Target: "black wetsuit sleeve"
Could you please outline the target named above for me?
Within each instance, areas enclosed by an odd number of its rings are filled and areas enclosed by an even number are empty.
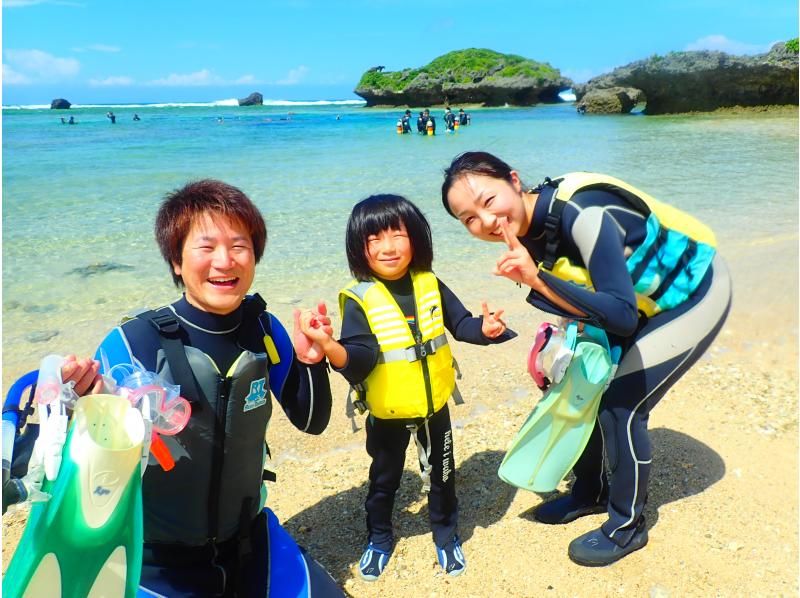
[[[483,335],[482,330],[483,316],[474,317],[458,298],[442,281],[437,279],[442,300],[443,312],[445,326],[456,340],[478,345],[500,344],[517,336],[513,330],[507,329],[504,333],[493,339]]]
[[[297,357],[286,330],[275,317],[270,315],[272,334],[280,359],[279,363],[271,366],[270,373],[270,385],[275,396],[287,416],[294,426],[300,430],[312,434],[319,434],[326,428],[330,418],[332,398],[326,362],[310,365],[300,362]]]
[[[287,416],[294,426],[302,431],[312,434],[319,434],[323,432],[329,423],[332,401],[327,368],[325,361],[311,365],[305,364],[299,361],[293,356],[294,361],[283,386],[279,402]]]
[[[581,209],[577,207],[582,193],[577,193],[562,213],[560,255],[573,254],[581,260],[589,272],[594,288],[590,290],[570,282],[562,280],[546,272],[540,271],[539,276],[546,285],[562,298],[588,315],[583,321],[602,328],[613,334],[628,336],[636,330],[638,319],[635,296],[624,254],[625,239],[622,231],[605,209],[599,206],[592,206]],[[534,306],[548,312],[572,318],[573,316],[554,305],[533,289],[526,300]]]
[[[341,335],[339,341],[344,347],[347,352],[348,360],[343,368],[333,368],[343,375],[350,384],[358,384],[364,381],[376,365],[379,352],[379,347],[377,339],[369,327],[366,315],[358,303],[347,297],[344,306],[342,320]]]

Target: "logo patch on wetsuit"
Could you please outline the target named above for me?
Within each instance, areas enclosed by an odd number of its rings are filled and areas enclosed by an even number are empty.
[[[265,387],[266,383],[266,378],[261,378],[251,382],[249,394],[245,398],[243,411],[246,412],[258,408],[266,403],[266,391]]]

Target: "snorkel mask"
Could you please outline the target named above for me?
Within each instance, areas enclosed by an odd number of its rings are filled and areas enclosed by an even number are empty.
[[[576,322],[570,322],[561,327],[545,322],[539,326],[528,356],[528,371],[538,387],[544,391],[552,384],[558,384],[562,379],[573,356],[577,337],[577,326]]]

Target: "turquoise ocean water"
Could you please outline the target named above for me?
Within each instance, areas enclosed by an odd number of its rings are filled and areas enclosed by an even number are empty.
[[[416,202],[429,217],[434,232],[435,270],[476,310],[474,299],[486,288],[496,288],[489,271],[499,249],[473,240],[440,208],[441,171],[458,152],[474,149],[491,150],[518,169],[528,184],[572,170],[592,170],[613,174],[700,217],[717,231],[723,253],[739,247],[798,236],[798,113],[719,115],[581,117],[570,104],[526,108],[472,109],[473,125],[444,135],[440,108],[433,110],[440,130],[435,138],[394,133],[400,110],[367,109],[355,104],[318,103],[255,107],[220,105],[97,106],[58,111],[40,108],[3,109],[3,388],[50,352],[89,354],[106,331],[129,309],[166,303],[177,294],[153,241],[152,223],[162,194],[192,179],[215,176],[245,190],[265,214],[269,231],[268,247],[254,283],[284,322],[295,305],[307,305],[320,296],[335,304],[336,292],[348,279],[343,243],[345,221],[353,203],[374,192],[399,192]],[[61,125],[60,116],[75,116],[76,126]],[[104,116],[110,108],[118,117],[114,126]],[[796,280],[796,252],[791,273]]]

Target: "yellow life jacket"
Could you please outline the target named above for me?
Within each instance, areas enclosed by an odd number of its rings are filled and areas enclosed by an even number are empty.
[[[675,307],[687,299],[699,284],[711,263],[716,250],[716,239],[712,230],[694,217],[668,204],[659,201],[648,194],[614,177],[588,172],[572,172],[552,180],[546,179],[543,185],[555,187],[553,203],[545,225],[546,244],[545,257],[539,267],[561,279],[594,289],[588,269],[572,264],[567,257],[556,257],[560,231],[560,218],[564,205],[579,191],[598,189],[611,192],[628,202],[631,207],[646,217],[647,237],[626,261],[636,295],[638,310],[648,316],[652,316],[664,310]]]
[[[376,280],[365,282],[354,281],[339,293],[340,313],[344,312],[345,298],[351,298],[359,304],[365,313],[371,330],[378,340],[379,352],[377,363],[362,385],[365,393],[367,407],[374,416],[384,419],[428,417],[443,407],[455,389],[455,373],[451,351],[446,338],[441,297],[436,276],[432,272],[411,273],[416,314],[417,334],[416,338],[397,303],[383,284]]]

